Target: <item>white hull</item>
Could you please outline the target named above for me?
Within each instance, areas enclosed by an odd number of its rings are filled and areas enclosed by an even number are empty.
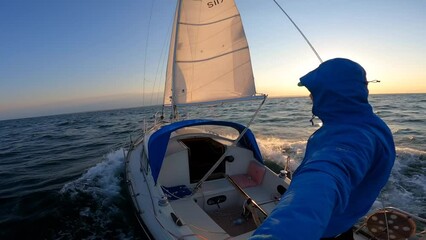
[[[265,166],[260,164],[258,166],[265,169],[261,184],[254,186],[238,189],[230,179],[225,177],[219,177],[213,180],[207,180],[196,193],[174,200],[167,200],[161,186],[168,186],[184,185],[192,190],[196,184],[191,182],[188,164],[188,147],[183,144],[182,139],[212,139],[214,143],[219,143],[228,148],[227,155],[233,156],[233,162],[225,161],[226,176],[234,176],[247,173],[250,162],[256,162],[252,152],[240,146],[231,146],[232,141],[209,133],[190,133],[185,130],[170,139],[167,150],[157,184],[156,185],[151,171],[147,171],[146,156],[142,153],[149,134],[128,152],[126,164],[126,174],[132,199],[140,218],[149,230],[150,234],[156,239],[171,239],[184,237],[186,239],[225,239],[231,237],[235,239],[247,239],[257,226],[252,218],[247,219],[241,218],[244,203],[248,196],[258,204],[268,215],[278,202],[280,195],[277,190],[277,186],[288,187],[289,180],[281,178]],[[182,222],[184,226],[178,226],[171,216],[173,212]],[[245,219],[244,223],[238,224],[232,223],[239,219]]]
[[[145,228],[153,239],[247,239],[268,214],[274,209],[281,196],[278,190],[288,189],[290,179],[278,175],[256,160],[251,150],[239,145],[233,147],[232,140],[207,132],[186,128],[175,131],[169,138],[162,166],[156,181],[151,168],[147,161],[148,143],[149,139],[160,126],[157,126],[132,146],[127,155],[126,162],[126,175],[129,191],[136,210],[137,217],[142,221]],[[197,172],[199,168],[194,168],[190,162],[196,160],[206,161],[216,150],[208,149],[221,146],[226,150],[225,154],[234,158],[225,160],[220,171],[225,171],[223,175],[213,172],[213,179],[207,179],[198,190],[194,191],[196,184],[201,177]],[[371,238],[375,235],[368,230],[367,218],[355,230],[354,238],[358,240],[365,239],[388,239],[386,238]],[[392,225],[395,229],[408,229],[404,232],[415,231],[414,223],[407,214],[400,215],[393,210],[389,210],[388,217],[397,216],[406,221],[396,227]],[[161,187],[186,186],[189,193],[176,198]],[[259,182],[253,185],[251,181],[259,177],[251,170],[256,169],[264,169]],[[253,204],[247,206],[247,199],[254,200]],[[420,235],[409,239],[422,239]],[[373,218],[370,214],[370,225]],[[404,238],[393,238],[389,239],[406,239]],[[207,164],[213,165],[214,161]]]

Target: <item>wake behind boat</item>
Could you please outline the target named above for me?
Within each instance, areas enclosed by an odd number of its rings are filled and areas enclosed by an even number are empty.
[[[248,127],[235,122],[205,119],[179,120],[178,106],[192,104],[232,102],[250,99],[261,99],[261,104],[253,116],[252,121],[267,97],[256,93],[248,45],[239,13],[234,1],[208,1],[178,0],[170,45],[164,99],[164,106],[171,106],[171,119],[167,123],[162,114],[150,129],[132,143],[126,157],[126,178],[130,194],[139,220],[150,238],[161,239],[247,239],[272,211],[291,182],[285,171],[277,174],[265,165],[254,135]],[[402,239],[415,236],[416,227],[413,216],[396,209],[381,209],[371,214],[356,229],[356,239]]]

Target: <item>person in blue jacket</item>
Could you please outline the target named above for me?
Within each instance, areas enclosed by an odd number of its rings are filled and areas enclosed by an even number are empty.
[[[250,239],[283,239],[292,240],[345,239],[353,239],[352,226],[363,216],[368,212],[381,190],[385,185],[389,177],[395,158],[395,148],[391,131],[387,126],[373,111],[368,101],[368,84],[365,71],[359,64],[347,59],[337,58],[323,63],[317,68],[301,78],[298,86],[305,86],[310,92],[313,103],[312,113],[323,121],[323,126],[309,137],[304,158],[294,173],[291,183],[278,205],[259,227]]]

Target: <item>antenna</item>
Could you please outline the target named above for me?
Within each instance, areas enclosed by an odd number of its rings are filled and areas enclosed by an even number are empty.
[[[382,81],[380,80],[375,79],[373,80],[366,81],[369,83],[379,83]]]

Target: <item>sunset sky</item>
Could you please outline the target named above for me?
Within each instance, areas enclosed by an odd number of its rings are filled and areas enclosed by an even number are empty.
[[[168,0],[0,0],[0,120],[7,119],[158,104],[164,87],[165,54],[168,48],[172,22],[176,1]],[[309,39],[323,60],[339,57],[349,58],[359,63],[366,69],[368,80],[378,79],[382,82],[369,85],[371,94],[394,93],[426,93],[426,0],[357,0],[306,0],[290,1],[278,0]],[[265,93],[272,97],[283,96],[308,96],[307,90],[297,86],[298,78],[318,66],[319,61],[300,35],[272,0],[235,0],[240,10],[249,44],[258,92]]]

